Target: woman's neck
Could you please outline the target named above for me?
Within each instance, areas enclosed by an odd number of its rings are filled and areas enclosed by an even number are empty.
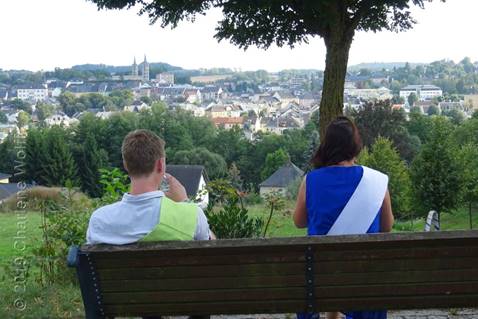
[[[356,165],[355,164],[355,157],[354,159],[343,161],[340,162],[334,165],[330,165],[333,166],[342,166],[347,167]]]

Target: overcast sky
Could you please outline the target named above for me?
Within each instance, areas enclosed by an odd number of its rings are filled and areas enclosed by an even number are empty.
[[[50,70],[56,67],[70,67],[75,64],[98,63],[113,65],[130,65],[135,57],[141,62],[145,53],[149,62],[164,62],[186,68],[230,67],[245,70],[265,69],[271,71],[293,68],[324,69],[325,49],[322,39],[316,37],[294,49],[274,47],[266,51],[253,48],[243,51],[225,41],[218,43],[213,37],[215,25],[221,14],[214,10],[204,17],[199,17],[194,24],[187,22],[181,23],[177,29],[161,29],[159,25],[149,25],[147,16],[138,16],[135,10],[123,11],[98,11],[93,3],[82,0],[0,0],[0,69]],[[445,3],[435,1],[424,10],[414,9],[414,15],[418,22],[414,29],[404,33],[358,33],[352,45],[349,61],[349,65],[365,62],[429,62],[446,58],[458,61],[467,55],[474,61],[478,60],[478,29],[475,22],[478,11],[478,0],[449,0]]]

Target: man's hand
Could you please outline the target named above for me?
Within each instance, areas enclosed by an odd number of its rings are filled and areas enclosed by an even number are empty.
[[[165,192],[166,197],[167,197],[172,200],[177,202],[181,202],[186,200],[188,199],[186,191],[184,187],[175,177],[171,175],[166,173],[164,178],[166,178],[169,185],[169,189],[168,192]]]

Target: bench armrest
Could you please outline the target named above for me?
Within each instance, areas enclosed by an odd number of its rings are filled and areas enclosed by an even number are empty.
[[[77,246],[71,246],[69,249],[67,257],[67,263],[68,267],[77,267],[78,265],[78,259],[79,247]]]

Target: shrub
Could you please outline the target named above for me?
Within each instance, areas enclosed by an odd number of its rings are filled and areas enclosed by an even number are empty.
[[[244,203],[248,205],[256,205],[261,204],[264,202],[262,197],[258,194],[255,192],[251,192],[247,194],[246,195],[244,198]]]
[[[40,211],[42,203],[46,201],[53,202],[59,205],[66,205],[65,201],[67,197],[71,201],[70,205],[77,207],[92,208],[92,201],[84,194],[78,191],[74,192],[73,196],[70,197],[66,196],[69,188],[67,188],[36,186],[35,187],[29,188],[22,192],[22,201],[25,201],[29,210],[36,211]],[[18,203],[17,195],[13,195],[4,200],[0,206],[0,210],[5,212],[17,210],[17,201]]]
[[[207,187],[210,197],[210,201],[206,213],[211,230],[216,234],[217,238],[241,238],[260,237],[264,222],[261,218],[251,218],[248,213],[248,210],[244,207],[242,194],[228,182],[224,180],[218,180],[209,183]],[[218,212],[213,209],[215,205],[222,206]]]
[[[222,209],[218,212],[206,211],[211,230],[216,234],[217,238],[225,239],[226,238],[243,238],[260,237],[264,222],[261,218],[251,218],[248,214],[248,210],[241,206],[237,202],[231,201],[224,205]]]

